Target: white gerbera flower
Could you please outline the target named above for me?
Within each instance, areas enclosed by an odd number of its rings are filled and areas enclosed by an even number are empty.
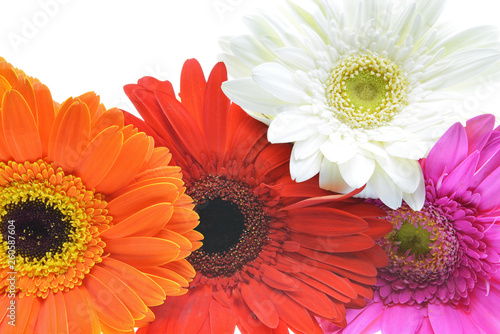
[[[454,34],[448,30],[432,28],[440,13],[445,1],[429,0],[408,1],[362,0],[311,0],[299,5],[290,1],[287,13],[275,15],[265,11],[245,21],[253,34],[220,40],[224,53],[220,57],[227,65],[232,76],[238,78],[222,84],[224,92],[251,115],[269,125],[268,138],[273,143],[294,142],[290,164],[291,176],[299,182],[319,174],[319,183],[322,188],[342,193],[346,193],[367,184],[360,196],[380,199],[393,210],[400,206],[403,198],[414,210],[420,209],[424,201],[423,177],[418,160],[426,155],[436,141],[453,122],[465,120],[471,116],[454,110],[458,100],[464,96],[456,93],[458,85],[462,88],[485,73],[496,75],[490,68],[500,60],[496,29],[492,27],[478,27]]]

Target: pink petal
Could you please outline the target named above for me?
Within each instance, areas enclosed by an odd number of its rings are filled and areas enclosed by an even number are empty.
[[[425,317],[420,328],[417,333],[418,334],[435,334],[435,332],[433,330],[428,317]]]
[[[495,170],[493,171],[479,184],[475,190],[475,192],[481,194],[481,201],[479,205],[478,209],[484,211],[489,211],[495,209],[500,203],[500,194],[498,190],[500,186],[500,165],[497,165]]]
[[[459,334],[463,333],[461,323],[458,314],[454,308],[445,304],[441,304],[437,305],[432,303],[428,305],[428,309],[429,319],[433,329],[435,333],[450,334]]]
[[[445,177],[438,191],[438,195],[441,197],[454,195],[459,198],[469,187],[474,175],[479,158],[480,154],[476,151],[469,156],[456,167],[449,175]]]
[[[468,147],[466,131],[460,123],[456,123],[450,127],[442,137],[429,152],[425,165],[425,169],[424,174],[427,179],[433,179],[436,184],[443,173],[448,173],[454,169],[457,165],[467,157]]]
[[[470,315],[471,319],[483,329],[487,333],[498,333],[498,329],[500,328],[500,317],[498,316],[499,312],[500,298],[498,288],[493,285],[492,284],[490,292],[487,297],[484,292],[480,290],[471,295],[470,310]]]
[[[348,325],[342,333],[345,334],[358,334],[364,329],[368,326],[374,321],[376,321],[379,316],[383,313],[384,306],[380,303],[373,303],[368,306],[351,322]]]
[[[474,189],[487,177],[493,172],[500,166],[500,151],[498,151],[486,160],[482,161],[485,154],[484,150],[480,154],[480,159],[477,166],[477,172],[472,183],[471,188]],[[500,150],[500,140],[498,147]]]
[[[423,316],[419,310],[412,306],[400,305],[396,305],[387,308],[384,312],[382,316],[382,324],[381,328],[383,333],[406,334],[415,334],[420,327],[423,320]]]
[[[475,323],[468,313],[460,309],[457,309],[457,314],[459,317],[462,325],[463,331],[464,333],[469,334],[487,334],[476,324]]]
[[[467,134],[469,146],[468,155],[477,150],[479,151],[482,150],[489,138],[494,127],[495,119],[494,115],[489,114],[485,114],[473,118],[467,121],[465,129]]]

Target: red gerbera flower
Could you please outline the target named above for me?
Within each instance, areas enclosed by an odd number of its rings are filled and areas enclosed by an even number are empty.
[[[364,306],[364,299],[373,297],[369,285],[375,283],[376,268],[387,264],[387,256],[372,240],[389,232],[392,226],[386,221],[373,218],[385,214],[380,209],[345,195],[337,195],[318,188],[318,179],[300,183],[292,182],[288,169],[291,145],[271,145],[266,139],[266,126],[250,117],[227,99],[220,89],[221,83],[228,78],[223,63],[215,65],[207,83],[197,60],[190,60],[185,63],[181,77],[181,102],[176,99],[171,84],[146,76],[136,85],[128,85],[124,89],[146,122],[128,114],[125,119],[155,138],[156,144],[170,147],[175,163],[182,167],[188,193],[194,200],[201,224],[195,229],[204,235],[204,245],[187,259],[197,272],[186,296],[168,298],[165,304],[154,309],[156,320],[138,333],[233,333],[236,325],[244,333],[288,333],[288,328],[297,333],[312,333],[323,332],[314,317],[317,316],[345,326],[345,305]]]

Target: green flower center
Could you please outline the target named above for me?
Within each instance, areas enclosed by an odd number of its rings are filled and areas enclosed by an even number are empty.
[[[357,75],[346,80],[346,92],[353,105],[358,108],[363,108],[368,110],[375,109],[383,102],[387,91],[385,87],[386,83],[384,79],[378,76],[370,74],[369,72],[362,72]]]
[[[427,230],[420,226],[416,227],[410,223],[406,222],[401,225],[400,229],[396,231],[391,241],[394,242],[399,242],[398,250],[400,254],[404,254],[408,250],[410,250],[410,254],[420,255],[423,254],[427,254],[431,251],[429,245],[433,243],[433,240],[431,240],[431,233]]]
[[[352,128],[363,128],[368,129],[383,126],[388,122],[407,105],[407,80],[398,66],[389,60],[372,54],[362,54],[346,56],[338,61],[327,83],[326,92],[326,97],[332,111],[341,122]]]

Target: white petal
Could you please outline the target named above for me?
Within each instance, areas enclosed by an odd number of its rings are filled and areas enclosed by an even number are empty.
[[[353,196],[353,197],[360,198],[364,198],[377,199],[378,197],[378,196],[374,190],[370,182],[368,182],[361,192]]]
[[[353,158],[344,163],[339,163],[339,169],[342,177],[348,185],[354,188],[359,188],[366,184],[372,175],[374,171],[375,167],[375,161],[360,154],[356,154]]]
[[[321,188],[343,194],[348,193],[354,190],[354,188],[350,187],[343,179],[337,164],[329,161],[327,159],[323,159],[320,169],[319,180],[319,184]]]
[[[302,182],[307,180],[311,178],[317,174],[320,170],[321,162],[323,158],[322,154],[319,151],[307,158],[298,160],[293,157],[293,148],[292,151],[292,156],[290,160],[290,173],[292,179],[298,182]]]
[[[425,191],[425,183],[423,175],[423,173],[420,178],[419,184],[415,192],[411,193],[412,194],[407,193],[403,193],[403,199],[410,207],[411,208],[416,211],[420,210],[423,206],[425,201],[426,192]]]
[[[500,53],[498,50],[490,49],[477,49],[473,50],[464,51],[444,59],[442,66],[437,66],[435,71],[424,72],[422,78],[423,84],[428,90],[441,89],[460,84],[464,81],[470,79],[486,70],[500,60]]]
[[[418,3],[418,9],[421,13],[422,17],[424,19],[423,26],[432,26],[440,16],[445,6],[446,1],[424,0],[425,1],[420,0],[416,3]]]
[[[284,143],[305,140],[317,134],[316,126],[312,123],[316,119],[312,116],[305,114],[296,114],[292,112],[282,112],[275,117],[271,123],[268,132],[268,140],[272,143]]]
[[[294,157],[297,159],[303,159],[308,157],[319,150],[319,148],[324,141],[328,139],[328,137],[320,134],[313,136],[306,140],[300,141],[296,141],[294,145]]]
[[[376,165],[375,170],[372,177],[369,182],[370,185],[373,189],[377,195],[380,200],[386,205],[392,209],[396,209],[400,207],[402,203],[402,191],[391,179],[384,171],[380,166]]]
[[[333,139],[332,141],[332,136],[330,136],[330,139],[325,141],[320,147],[320,149],[323,154],[329,161],[337,163],[343,163],[353,158],[358,152],[358,147],[356,144],[347,142],[347,141],[339,139]]]
[[[299,104],[304,102],[307,96],[304,87],[298,83],[295,79],[294,73],[281,64],[275,63],[264,63],[253,69],[252,77],[259,86],[276,97],[286,102]]]
[[[412,193],[416,190],[420,182],[421,168],[419,163],[415,160],[413,160],[389,156],[386,159],[379,156],[375,156],[375,159],[378,165],[404,193]]]
[[[282,48],[275,50],[276,54],[284,64],[292,68],[303,69],[301,70],[307,71],[311,70],[315,68],[315,59],[308,53],[304,50],[300,48],[290,47]]]
[[[273,117],[278,113],[277,108],[283,106],[283,102],[278,99],[261,88],[250,78],[246,77],[227,81],[222,84],[222,89],[225,95],[235,103],[247,110],[269,115]]]
[[[230,46],[231,50],[236,57],[243,63],[250,68],[252,68],[264,62],[268,62],[274,60],[275,56],[264,48],[253,36],[246,35],[243,35],[232,38],[230,42]]]
[[[389,143],[388,142],[385,146],[386,151],[392,156],[398,157],[415,160],[425,157],[428,151],[427,145],[423,142],[417,139],[413,141],[401,141]]]

